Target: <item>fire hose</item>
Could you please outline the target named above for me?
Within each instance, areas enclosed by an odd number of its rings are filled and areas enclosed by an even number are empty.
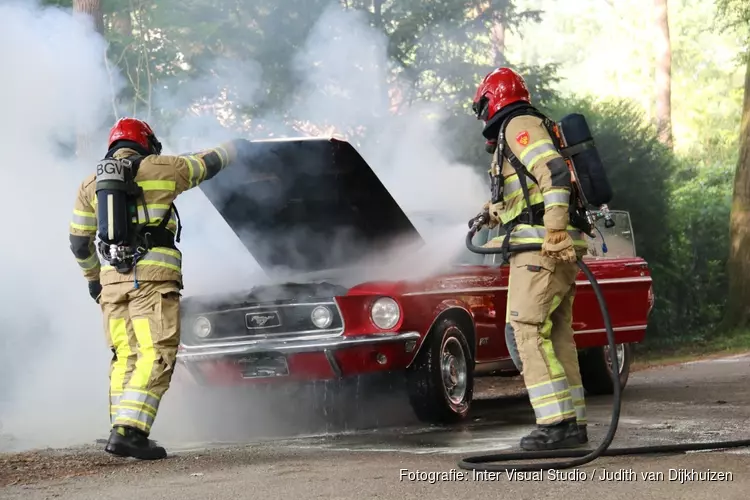
[[[612,362],[611,374],[614,389],[612,414],[608,430],[603,440],[596,449],[571,449],[544,451],[493,453],[478,455],[462,458],[458,464],[461,469],[492,472],[517,471],[533,471],[555,469],[566,469],[586,464],[601,456],[616,456],[667,453],[683,453],[688,451],[713,450],[746,447],[750,447],[750,439],[726,441],[694,442],[653,446],[614,448],[609,447],[614,438],[618,426],[621,407],[621,388],[619,378],[619,361],[616,355],[616,344],[608,309],[601,289],[594,275],[582,259],[578,259],[577,264],[591,284],[598,302],[606,329]],[[476,220],[466,238],[466,245],[469,250],[478,254],[494,254],[503,253],[503,249],[478,247],[473,244],[473,237],[483,221],[481,217]],[[510,245],[508,254],[541,250],[541,244]],[[567,461],[507,464],[507,462],[517,460],[562,459],[575,458]]]

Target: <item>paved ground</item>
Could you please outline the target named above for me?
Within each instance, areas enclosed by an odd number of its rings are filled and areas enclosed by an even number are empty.
[[[461,457],[489,450],[515,449],[519,438],[531,428],[532,414],[516,379],[485,379],[470,423],[450,429],[425,427],[415,423],[398,387],[388,388],[388,396],[364,397],[370,393],[359,387],[358,420],[353,424],[378,429],[324,433],[299,403],[287,408],[286,419],[278,417],[280,402],[263,406],[264,414],[205,402],[188,425],[162,425],[157,436],[175,453],[171,459],[155,463],[113,459],[94,447],[0,455],[0,498],[29,500],[55,498],[76,500],[110,498],[185,499],[242,498],[409,499],[474,498],[487,495],[526,499],[566,495],[581,500],[651,498],[688,499],[747,499],[750,486],[750,449],[690,453],[686,455],[605,457],[579,468],[511,477],[504,473],[495,478],[480,477],[456,467]],[[625,394],[615,447],[690,441],[706,441],[750,438],[748,423],[750,419],[750,354],[652,369],[633,373]],[[609,420],[610,398],[589,398],[592,447],[602,440]],[[256,426],[239,434],[240,413]],[[220,415],[236,417],[219,426],[215,424]],[[292,429],[306,432],[305,436],[290,437]],[[175,405],[170,410],[176,414],[182,409]],[[165,423],[174,418],[165,412]]]

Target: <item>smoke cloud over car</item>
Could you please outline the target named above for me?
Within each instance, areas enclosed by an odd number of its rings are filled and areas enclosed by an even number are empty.
[[[86,283],[68,247],[67,232],[76,190],[104,151],[114,108],[121,117],[130,111],[115,99],[126,80],[105,58],[106,43],[89,20],[60,8],[43,8],[35,1],[5,1],[0,1],[0,13],[6,24],[0,35],[0,64],[4,69],[0,92],[5,119],[3,177],[9,227],[0,250],[0,271],[5,287],[0,297],[0,423],[0,450],[75,444],[105,437],[108,429],[108,365],[111,354],[106,344],[100,310],[87,293]],[[190,111],[168,127],[151,121],[167,155],[211,147],[234,137],[257,139],[349,132],[344,138],[353,144],[408,216],[416,222],[422,213],[451,213],[456,221],[429,223],[424,218],[417,228],[427,244],[418,253],[411,247],[395,248],[372,257],[363,248],[355,279],[393,279],[426,277],[463,249],[467,219],[475,214],[488,194],[484,179],[467,166],[451,162],[440,126],[441,109],[436,105],[417,102],[393,112],[388,90],[398,86],[387,56],[387,40],[358,12],[342,10],[337,2],[319,14],[319,20],[292,62],[300,90],[283,114],[276,110],[253,122],[227,118],[218,104],[227,99],[249,108],[263,95],[260,76],[267,61],[220,59],[212,62],[215,73],[204,78],[153,90],[153,109]],[[176,200],[184,229],[179,247],[183,253],[184,295],[200,295],[244,289],[278,280],[295,280],[289,269],[263,270],[200,189],[191,190]],[[154,432],[169,434],[188,418],[178,407],[189,413],[189,402],[167,393],[161,418],[157,417]],[[346,233],[330,241],[331,251],[348,244]],[[76,157],[75,145],[88,143],[92,146]],[[291,233],[289,239],[304,237]]]

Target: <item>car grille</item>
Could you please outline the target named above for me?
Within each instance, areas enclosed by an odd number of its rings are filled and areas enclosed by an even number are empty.
[[[343,332],[343,322],[338,308],[334,302],[320,302],[307,304],[277,304],[247,307],[217,312],[193,314],[183,319],[182,332],[183,342],[191,344],[233,340],[249,340],[273,337],[329,335]],[[317,328],[310,317],[314,309],[320,306],[328,308],[333,318],[331,324],[325,328]],[[201,317],[208,319],[212,325],[209,337],[201,338],[195,335],[196,319]]]

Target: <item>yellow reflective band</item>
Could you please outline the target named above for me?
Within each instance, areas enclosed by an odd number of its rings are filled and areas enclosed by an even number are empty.
[[[96,213],[85,212],[77,210],[74,210],[73,213],[72,222],[71,226],[75,226],[79,228],[83,227],[96,229],[97,223]]]
[[[555,394],[562,394],[566,396],[570,395],[567,380],[564,376],[556,379],[552,379],[550,382],[546,382],[533,385],[527,388],[528,393],[531,400],[540,400]]]
[[[554,156],[559,154],[555,151],[551,151],[549,152],[543,153],[539,155],[532,158],[528,167],[530,171],[534,171],[533,170],[537,163],[546,159]]]
[[[159,396],[147,390],[140,388],[129,387],[127,391],[129,393],[134,393],[138,395],[138,396],[129,395],[129,398],[151,404],[155,409],[158,405],[160,400]]]
[[[147,386],[157,355],[153,345],[153,340],[151,334],[149,318],[132,318],[131,320],[138,344],[138,356],[133,373],[128,383],[128,387],[125,391],[131,387],[138,388],[143,388]]]
[[[511,234],[510,240],[514,243],[527,243],[542,242],[546,233],[546,229],[542,226],[532,226],[524,224],[518,224]],[[583,238],[582,240],[583,233],[569,224],[566,229],[572,240],[574,247],[588,248],[588,244]]]
[[[160,399],[148,391],[135,388],[130,386],[132,382],[132,378],[127,389],[122,395],[117,406],[118,411],[114,420],[114,424],[125,422],[129,422],[141,425],[138,427],[148,431],[152,425],[156,415],[160,401]],[[149,371],[146,375],[148,379]]]
[[[138,181],[137,184],[145,191],[169,191],[174,192],[176,187],[175,181],[155,180],[149,180],[147,181]]]
[[[569,200],[570,194],[568,190],[563,188],[558,189],[550,189],[543,195],[545,208],[553,206],[562,206],[567,207],[569,204]]]
[[[529,385],[527,386],[527,390],[535,389],[549,384],[553,384],[561,381],[564,382],[566,388],[568,386],[567,383],[567,379],[564,377],[555,377],[557,378],[553,378],[549,381],[542,382],[535,384]]]
[[[92,269],[101,264],[96,253],[95,253],[85,259],[76,259],[79,265],[83,270],[87,270]]]
[[[519,158],[527,167],[531,171],[532,171],[537,162],[541,160],[552,156],[559,155],[551,140],[547,139],[542,139],[531,144],[524,149],[519,156]]]
[[[125,384],[125,376],[127,369],[128,359],[132,354],[128,340],[126,328],[126,320],[123,318],[112,318],[109,325],[111,340],[116,352],[116,359],[112,364],[110,380],[110,397],[111,401],[116,395],[121,395]]]
[[[193,155],[188,156],[184,156],[182,157],[186,162],[188,164],[189,176],[188,180],[190,189],[191,188],[198,185],[202,181],[205,176],[206,172],[205,167],[202,160],[197,157]]]
[[[218,146],[213,150],[216,151],[219,156],[221,160],[222,164],[221,169],[225,168],[229,163],[229,155],[227,150],[222,146]]]
[[[178,266],[169,263],[152,260],[142,260],[137,263],[136,267],[151,266],[162,267],[170,269],[181,273],[181,268]]]
[[[532,226],[524,224],[518,224],[512,232],[509,240],[511,244],[522,244],[543,243],[546,232],[546,229],[542,226]],[[588,244],[582,237],[583,233],[569,224],[567,231],[572,238],[574,247],[584,248],[588,248]],[[489,242],[496,241],[501,243],[504,239],[505,235],[492,238]]]
[[[522,195],[523,193],[523,189],[518,174],[515,173],[504,179],[503,196],[506,201],[507,201]],[[530,191],[530,196],[534,199],[538,199],[537,193],[532,193],[531,191],[538,185],[529,176],[525,175],[527,187]]]
[[[148,218],[150,223],[158,224],[162,220],[164,216],[170,209],[170,205],[160,204],[146,204],[146,210],[144,210],[143,206],[138,206],[137,213],[137,222],[146,222],[146,214],[148,214]]]
[[[542,423],[543,420],[550,420],[569,415],[572,416],[576,414],[570,397],[541,404],[532,404],[538,423]]]
[[[520,152],[519,157],[525,164],[525,158],[532,154],[537,155],[544,152],[551,151],[555,150],[553,143],[550,139],[541,139],[530,144]]]
[[[551,398],[559,399],[560,398],[571,397],[570,390],[564,390],[562,391],[556,392],[542,396],[534,398],[530,398],[530,402],[533,404]]]
[[[537,416],[537,423],[541,425],[546,424],[552,423],[560,419],[567,419],[572,418],[576,415],[574,410],[570,410],[568,411],[561,411],[556,413],[552,413],[543,417]]]
[[[527,207],[526,200],[522,198],[519,202],[515,204],[512,208],[503,212],[500,217],[502,224],[506,224],[519,216],[522,210],[523,210]],[[533,192],[531,192],[529,198],[532,205],[540,204],[544,203],[543,195],[537,189]]]
[[[559,296],[555,295],[552,300],[549,312],[541,329],[540,334],[545,338],[549,338],[553,324],[551,318],[551,316],[560,304],[562,299]]]
[[[154,266],[167,268],[181,273],[181,252],[172,249],[161,247],[152,248],[142,259],[137,262],[136,267],[140,268],[144,266]],[[106,271],[113,269],[113,266],[103,266],[101,270]]]
[[[570,390],[579,423],[582,421],[585,421],[586,413],[585,398],[584,388],[580,385],[575,386],[571,386]]]
[[[135,427],[147,433],[150,433],[151,427],[150,425],[145,423],[140,420],[135,419],[127,417],[121,416],[118,414],[114,422],[114,425],[126,425],[130,424]]]
[[[156,414],[156,410],[152,408],[148,408],[146,404],[140,404],[136,402],[121,400],[118,405],[114,406],[119,410],[130,410],[136,412],[140,412],[155,418]],[[119,414],[124,412],[118,412]]]
[[[564,368],[557,357],[550,336],[553,325],[551,320],[551,316],[563,300],[555,294],[550,305],[550,309],[539,333],[542,351],[549,369],[549,374],[550,378],[564,377],[565,373]]]
[[[549,372],[550,376],[558,376],[564,374],[564,369],[562,365],[557,358],[554,350],[552,342],[547,338],[543,338],[540,342],[543,353],[549,366]]]
[[[97,230],[97,226],[95,225],[84,225],[71,222],[69,226],[73,229],[76,229],[82,231],[91,232],[91,231],[95,232]]]

